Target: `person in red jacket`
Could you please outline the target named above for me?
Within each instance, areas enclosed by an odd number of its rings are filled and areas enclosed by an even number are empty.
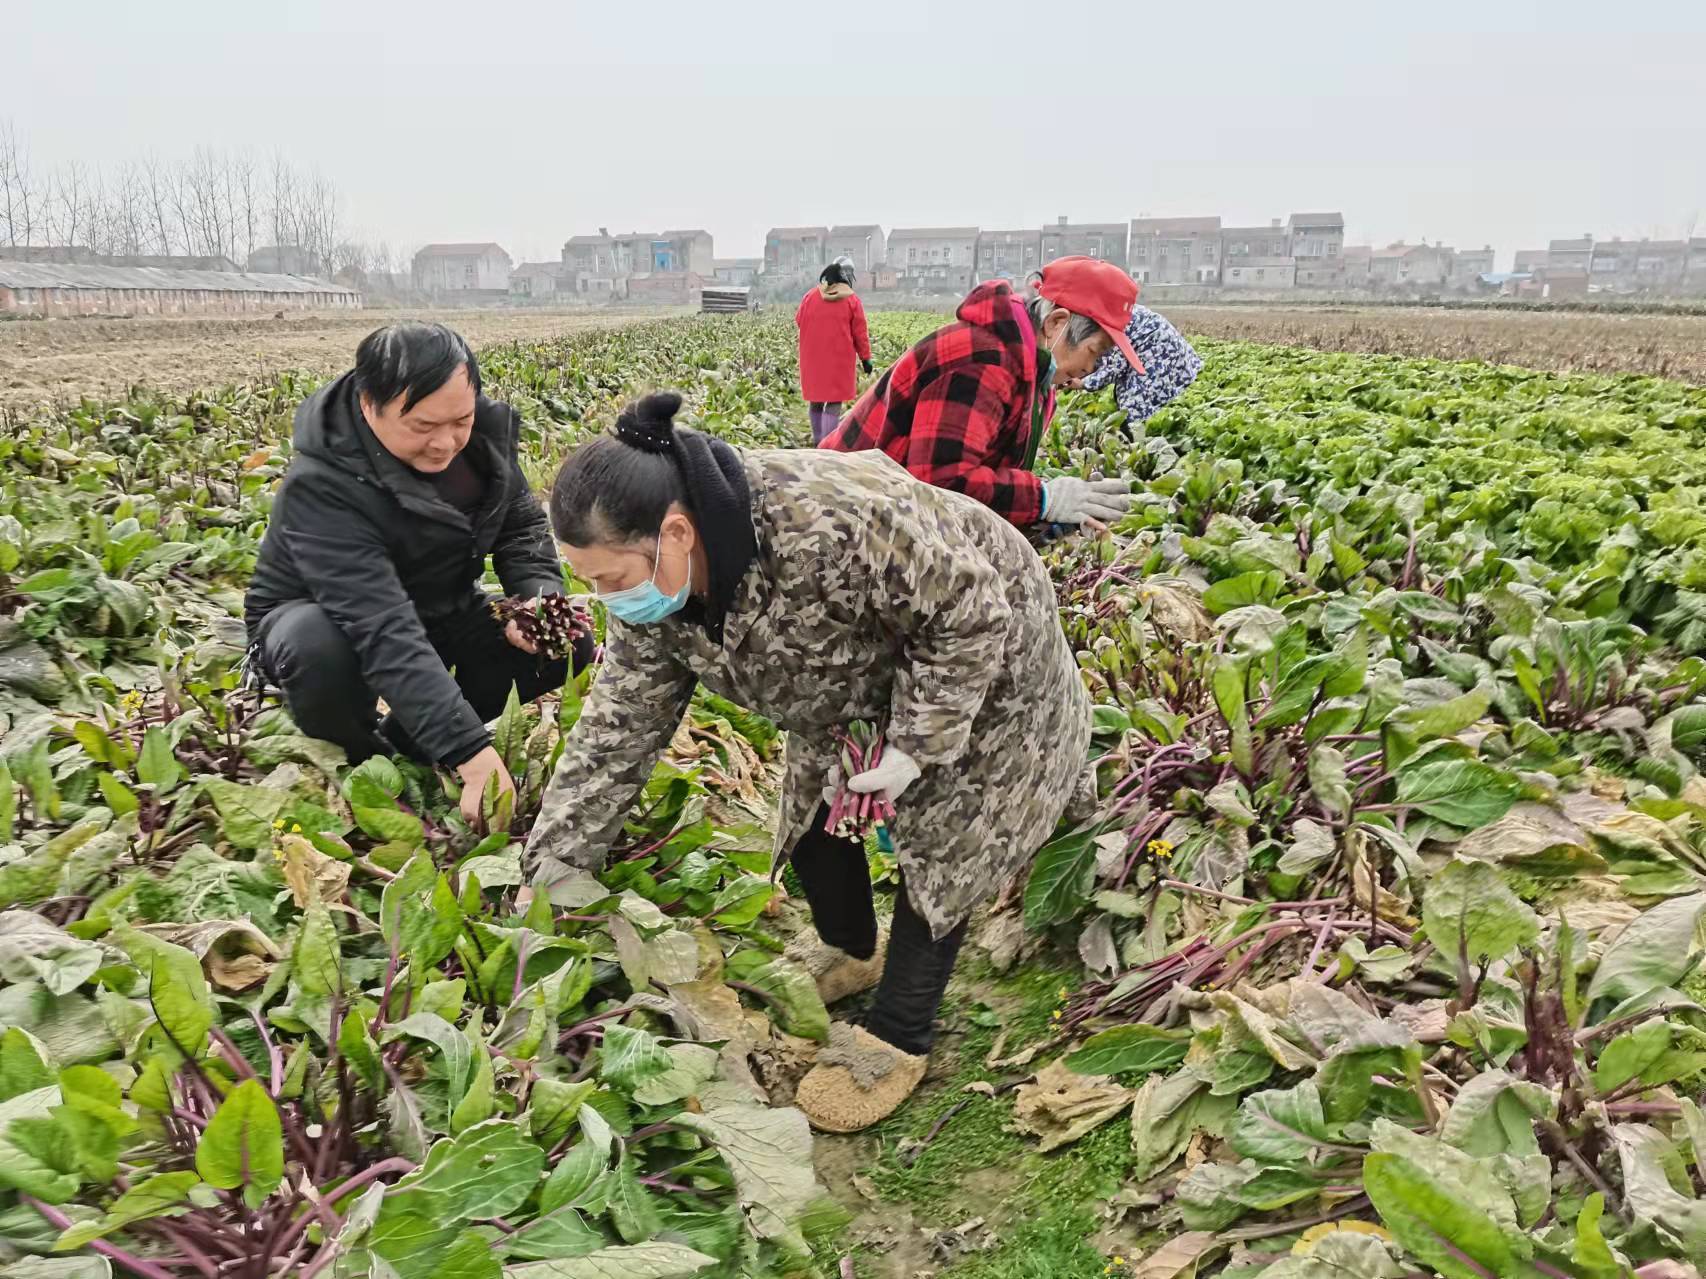
[[[872,370],[871,350],[863,305],[853,290],[855,271],[852,261],[843,255],[824,269],[818,285],[804,295],[795,315],[799,334],[800,379],[803,396],[808,401],[814,444],[818,444],[837,427],[842,404],[853,399],[856,392],[855,358],[868,375]]]
[[[1042,478],[1033,472],[1037,450],[1054,411],[1054,384],[1087,376],[1107,352],[1117,349],[1135,370],[1143,367],[1125,334],[1139,287],[1118,265],[1085,257],[1066,257],[1045,266],[1032,296],[1022,299],[1004,279],[977,285],[960,305],[954,322],[919,341],[860,398],[820,447],[842,451],[881,449],[922,481],[971,496],[1019,527],[1037,524],[1098,526],[1117,520],[1135,502],[1128,479]]]

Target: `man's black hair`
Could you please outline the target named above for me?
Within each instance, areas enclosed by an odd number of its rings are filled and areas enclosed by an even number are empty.
[[[422,400],[442,388],[460,367],[466,369],[468,380],[476,395],[482,389],[478,361],[463,336],[444,325],[402,321],[376,330],[364,339],[356,352],[355,389],[377,406],[386,406],[399,396],[404,396],[402,411],[407,412]]]

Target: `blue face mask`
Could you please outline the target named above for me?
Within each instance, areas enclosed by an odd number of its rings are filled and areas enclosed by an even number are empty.
[[[665,594],[654,582],[661,558],[661,536],[660,532],[652,578],[635,586],[598,597],[612,615],[627,623],[640,625],[656,623],[676,613],[684,606],[691,588],[691,559],[688,566],[688,579],[675,594]]]
[[[1048,347],[1045,354],[1048,362],[1048,366],[1041,382],[1040,391],[1047,391],[1055,381],[1058,365],[1056,350],[1059,340],[1058,335],[1056,341]],[[1064,327],[1061,333],[1064,334]]]

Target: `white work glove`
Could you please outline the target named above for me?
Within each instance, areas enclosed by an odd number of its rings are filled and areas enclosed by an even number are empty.
[[[1044,485],[1044,505],[1041,518],[1046,522],[1064,524],[1081,524],[1087,521],[1110,523],[1122,517],[1136,501],[1129,482],[1122,478],[1091,480],[1068,476],[1048,479]]]
[[[884,793],[891,803],[898,802],[901,796],[921,775],[921,769],[909,754],[891,745],[885,745],[881,762],[874,768],[852,776],[846,783],[848,791],[858,794]]]

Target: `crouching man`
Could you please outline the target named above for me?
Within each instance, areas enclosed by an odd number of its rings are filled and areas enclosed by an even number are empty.
[[[377,753],[398,753],[457,770],[464,784],[462,811],[476,820],[488,777],[513,785],[487,730],[514,686],[525,701],[563,685],[571,663],[541,657],[512,624],[500,625],[480,584],[489,558],[507,595],[561,594],[563,576],[546,519],[517,462],[519,415],[482,395],[478,362],[463,337],[444,326],[402,322],[379,329],[360,343],[354,368],[307,399],[295,414],[292,459],[276,495],[245,606],[251,666],[280,690],[301,732],[341,745],[353,762]],[[577,672],[593,655],[592,639],[578,640],[572,661]]]

